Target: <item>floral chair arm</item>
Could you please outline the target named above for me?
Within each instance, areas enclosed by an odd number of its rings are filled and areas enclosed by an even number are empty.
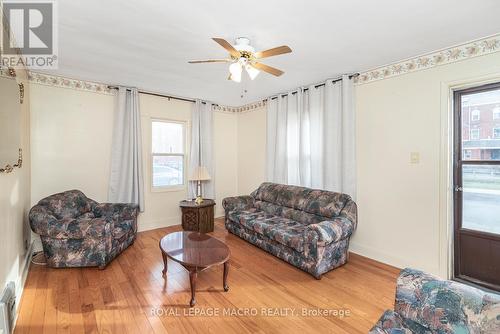
[[[36,205],[29,211],[29,220],[32,231],[39,235],[43,236],[47,235],[47,233],[49,226],[56,225],[58,221],[56,217],[44,206],[40,205]]]
[[[222,205],[226,212],[226,213],[230,211],[237,210],[243,210],[252,208],[254,204],[254,198],[251,196],[235,196],[237,197],[232,197],[224,198],[222,202]]]
[[[338,217],[331,220],[319,222],[321,223],[311,224],[307,226],[306,233],[310,233],[312,230],[318,234],[318,242],[325,244],[329,244],[332,242],[336,242],[350,236],[353,231],[354,223],[346,218],[342,217]]]
[[[397,281],[395,311],[404,318],[406,322],[412,321],[426,327],[433,333],[497,333],[500,328],[500,296],[491,293],[487,293],[477,288],[449,280],[443,280],[437,277],[419,270],[408,268],[402,270]]]
[[[343,217],[349,220],[353,223],[353,231],[356,229],[357,225],[357,205],[353,200],[349,200],[344,207],[341,212],[340,211],[339,217]]]

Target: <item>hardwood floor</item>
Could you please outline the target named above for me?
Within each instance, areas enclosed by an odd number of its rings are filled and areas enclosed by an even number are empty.
[[[214,267],[199,275],[197,285],[197,305],[193,308],[188,307],[190,296],[189,277],[187,271],[174,261],[169,261],[167,280],[162,279],[162,259],[158,244],[161,237],[169,232],[180,230],[180,226],[158,229],[140,233],[135,243],[103,270],[95,268],[75,269],[52,269],[41,266],[31,265],[21,302],[15,333],[207,333],[367,333],[385,309],[393,308],[396,278],[400,270],[354,254],[346,265],[326,274],[320,281],[225,231],[222,220],[216,220],[214,236],[226,242],[231,250],[231,267],[228,279],[230,291],[224,293],[222,285],[222,266]],[[319,315],[318,310],[331,311],[329,315]],[[351,312],[343,317],[334,312]],[[303,315],[303,309],[310,314]]]

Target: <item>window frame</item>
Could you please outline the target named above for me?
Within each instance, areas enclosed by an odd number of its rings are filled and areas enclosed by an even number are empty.
[[[187,142],[188,122],[186,121],[172,119],[162,118],[156,118],[151,118],[149,123],[150,127],[149,140],[149,161],[151,177],[150,180],[150,189],[152,193],[162,192],[183,191],[187,190],[188,183],[187,180],[187,153],[188,144]],[[154,122],[173,123],[182,125],[183,149],[184,153],[153,153],[153,137],[152,128]],[[153,162],[155,156],[182,156],[183,166],[183,183],[178,185],[154,186],[154,169]]]
[[[463,160],[471,160],[472,154],[472,149],[464,149],[463,152]]]
[[[495,107],[492,111],[492,116],[493,120],[497,120],[500,119],[500,109],[497,107]]]
[[[500,127],[493,127],[492,130],[492,139],[500,139]],[[498,136],[495,136],[495,130],[499,131],[498,132]]]
[[[471,111],[471,121],[480,121],[481,119],[481,110],[479,109],[475,109]],[[477,115],[477,119],[473,116]]]
[[[469,140],[480,140],[481,134],[480,128],[473,128],[475,129],[470,129],[470,136]],[[477,138],[473,138],[473,132],[475,132],[476,130],[478,134]]]

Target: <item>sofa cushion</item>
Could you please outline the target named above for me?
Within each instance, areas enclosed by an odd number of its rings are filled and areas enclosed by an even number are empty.
[[[396,313],[392,310],[388,310],[384,312],[384,313],[375,325],[370,331],[369,334],[430,334],[433,333],[426,328],[421,326],[416,323],[407,323]]]
[[[278,184],[266,182],[251,194],[257,200],[268,202],[306,212],[312,214],[328,218],[332,218],[338,216],[344,207],[351,199],[349,195],[345,194],[296,186]]]
[[[237,211],[231,211],[229,214],[229,219],[240,224],[246,228],[262,235],[281,244],[289,247],[299,252],[303,252],[304,250],[305,234],[307,226],[296,221],[286,218],[269,214],[263,211],[255,209],[249,209],[251,210]]]
[[[306,225],[319,223],[330,218],[320,216],[303,211],[288,207],[278,205],[273,203],[262,201],[255,201],[254,206],[258,209],[267,213],[297,221]]]
[[[97,203],[89,199],[79,190],[72,190],[52,195],[39,201],[38,205],[44,206],[56,219],[76,218],[88,212],[90,212]]]

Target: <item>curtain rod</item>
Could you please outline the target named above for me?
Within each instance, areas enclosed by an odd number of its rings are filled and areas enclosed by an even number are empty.
[[[313,86],[316,88],[318,88],[324,86],[327,81],[331,81],[332,83],[337,82],[342,80],[342,77],[338,77],[340,78],[325,80],[325,83],[317,84]],[[278,98],[279,96],[284,97],[288,95],[289,94],[276,94],[278,95],[270,98],[264,99],[264,101],[269,100],[273,100]],[[359,73],[355,73],[348,76],[350,80],[351,79],[354,78],[360,75]],[[298,91],[294,91],[290,93],[293,95],[297,94]],[[309,90],[309,88],[304,88],[303,91],[305,91]]]
[[[167,95],[156,93],[145,91],[139,90],[138,92],[142,94],[160,97],[166,98],[170,100],[171,99],[195,103],[196,101],[192,99],[185,98]],[[109,85],[111,86],[108,86],[109,89],[118,89],[119,87]],[[200,103],[205,104],[206,104],[205,100]],[[218,104],[211,104],[214,106],[218,106]],[[125,89],[129,90],[131,89],[127,88]]]

